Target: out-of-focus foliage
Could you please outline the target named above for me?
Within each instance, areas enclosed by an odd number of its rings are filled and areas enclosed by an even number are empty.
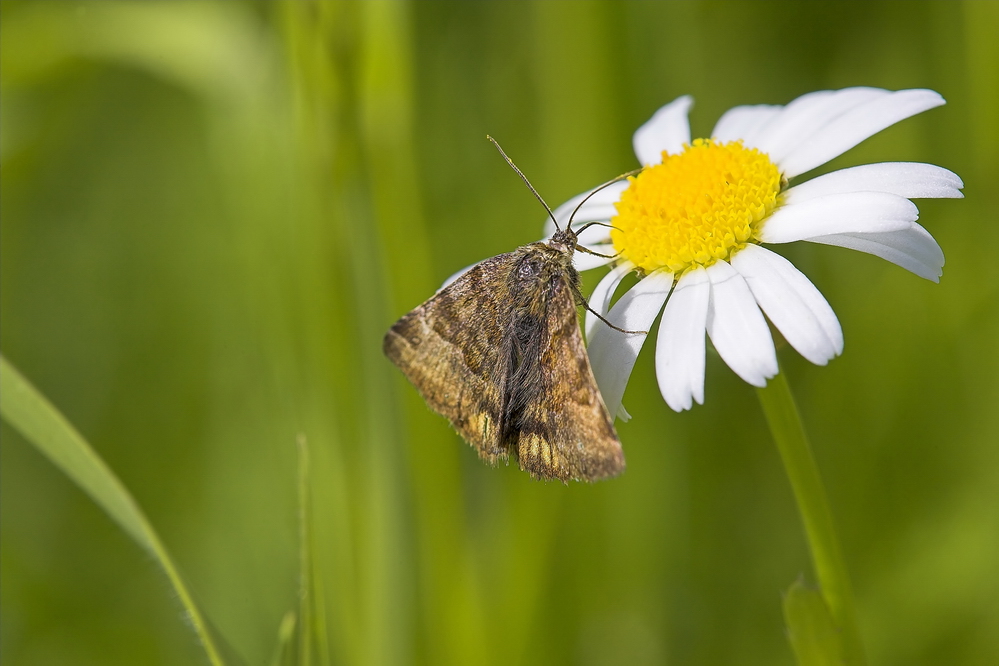
[[[625,400],[634,420],[618,426],[630,464],[624,477],[592,486],[537,483],[514,467],[486,468],[380,355],[382,331],[461,267],[538,238],[544,219],[536,202],[483,137],[494,135],[552,205],[634,166],[630,135],[659,106],[684,93],[694,94],[693,135],[705,135],[723,110],[740,103],[785,103],[807,91],[859,85],[937,89],[950,103],[890,128],[826,166],[907,159],[945,165],[965,179],[967,200],[919,201],[921,219],[948,255],[938,286],[865,254],[802,244],[785,250],[834,305],[847,339],[845,355],[821,369],[781,351],[836,513],[870,661],[879,664],[981,664],[999,654],[999,346],[999,264],[991,255],[999,193],[999,2],[937,2],[133,3],[1,3],[0,345],[5,356],[63,412],[126,484],[168,545],[201,606],[248,663],[264,663],[274,654],[284,613],[298,608],[297,436],[307,436],[312,454],[315,572],[322,578],[331,660],[349,664],[792,664],[782,619],[781,593],[810,566],[793,500],[754,394],[716,358],[709,358],[705,406],[676,415],[659,398],[650,358],[641,357]],[[14,664],[180,664],[203,659],[162,574],[94,504],[8,426],[2,426],[0,660]]]

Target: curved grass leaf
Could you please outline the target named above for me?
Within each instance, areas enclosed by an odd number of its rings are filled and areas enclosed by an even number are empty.
[[[162,542],[130,493],[112,471],[62,414],[4,358],[0,355],[0,415],[92,498],[138,545],[150,554],[163,569],[183,606],[190,624],[200,640],[211,664],[219,666],[225,663],[212,636],[205,617],[194,601]]]

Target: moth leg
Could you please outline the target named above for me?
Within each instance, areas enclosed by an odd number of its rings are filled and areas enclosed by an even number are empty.
[[[608,326],[613,329],[626,334],[643,335],[648,335],[649,331],[645,330],[641,331],[626,330],[615,325],[609,321],[603,316],[591,308],[586,299],[575,284],[571,284],[577,302],[581,304],[585,309],[593,314]]]

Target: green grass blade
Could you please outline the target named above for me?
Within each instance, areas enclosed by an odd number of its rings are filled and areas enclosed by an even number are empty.
[[[311,488],[309,482],[310,467],[308,443],[304,434],[299,434],[298,441],[299,465],[298,491],[299,509],[299,615],[300,619],[298,661],[299,666],[312,666],[313,621],[312,608],[314,598],[313,579],[313,553],[311,547],[311,509],[310,496]]]
[[[297,663],[301,666],[310,666],[314,663],[324,666],[331,665],[331,658],[324,591],[320,574],[320,568],[316,565],[317,557],[314,534],[312,503],[311,462],[308,442],[304,434],[298,436],[299,464],[299,535],[300,571],[299,614],[300,622],[298,639],[299,643]]]
[[[136,543],[150,554],[162,567],[182,604],[192,627],[203,645],[211,664],[225,664],[212,637],[204,616],[194,601],[160,539],[127,489],[85,440],[55,407],[42,395],[4,358],[0,355],[0,415],[92,498]]]

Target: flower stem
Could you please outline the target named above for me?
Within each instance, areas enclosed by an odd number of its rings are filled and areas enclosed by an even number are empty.
[[[863,647],[857,625],[855,608],[849,579],[835,531],[833,520],[824,488],[784,371],[782,370],[764,388],[756,390],[789,478],[803,522],[817,578],[821,593],[841,634],[845,663],[855,666],[861,666],[866,663]]]

